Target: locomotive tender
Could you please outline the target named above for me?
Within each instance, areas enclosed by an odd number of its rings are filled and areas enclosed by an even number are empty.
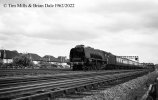
[[[138,63],[140,62],[133,61],[129,59],[125,58],[122,58],[118,56],[112,54],[108,52],[97,49],[92,48],[90,47],[86,47],[83,45],[77,45],[76,47],[71,49],[70,52],[70,65],[73,70],[94,70],[111,69],[141,69],[143,68],[142,64]]]

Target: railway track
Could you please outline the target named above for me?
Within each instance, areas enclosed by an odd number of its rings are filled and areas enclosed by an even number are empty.
[[[57,69],[53,68],[55,69],[0,69],[0,78],[6,77],[19,76],[31,75],[29,76],[34,75],[46,75],[51,74],[49,75],[60,73],[67,73],[72,72],[71,69],[59,69],[55,68]]]
[[[70,78],[72,79],[78,77],[87,77],[93,75],[95,76],[98,75],[112,74],[117,73],[129,72],[133,70],[118,70],[116,71],[110,71],[98,72],[100,73],[96,72],[81,72],[69,73],[57,74],[52,76],[36,77],[32,77],[22,78],[24,77],[16,78],[1,78],[0,81],[0,88],[15,86],[21,85],[32,84],[40,82],[46,82],[51,81],[64,80]]]
[[[116,72],[112,74],[112,72],[107,73],[103,72],[99,73],[98,72],[94,73],[87,73],[83,74],[83,73],[79,75],[79,74],[74,75],[62,76],[61,76],[55,79],[57,80],[52,80],[48,79],[47,81],[43,82],[37,81],[33,84],[19,85],[12,87],[5,87],[1,89],[0,90],[0,99],[5,99],[24,100],[28,100],[26,99],[33,100],[40,100],[42,95],[42,98],[54,98],[57,96],[71,92],[79,91],[83,89],[85,89],[89,87],[92,87],[99,84],[104,83],[108,84],[108,82],[121,80],[122,79],[129,79],[137,77],[145,74],[148,71],[142,70],[136,70],[134,71],[128,71]]]

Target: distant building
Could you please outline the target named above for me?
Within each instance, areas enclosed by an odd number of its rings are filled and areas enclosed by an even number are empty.
[[[67,63],[69,62],[69,58],[68,60],[66,56],[58,56],[59,61],[61,69],[62,68],[70,68],[70,67]]]
[[[53,57],[55,56],[48,55],[46,55],[43,57],[44,61],[51,63],[53,65],[58,67],[56,68],[69,68],[69,65],[67,65],[67,61],[66,56],[60,56],[57,58]]]
[[[26,56],[27,54],[28,58],[30,58],[33,63],[36,64],[37,64],[41,61],[43,61],[43,58],[36,54],[32,53],[27,53]]]
[[[66,63],[67,61],[67,60],[66,56],[58,56],[59,62],[62,63]]]
[[[4,63],[12,63],[13,62],[13,58],[20,55],[17,51],[4,50],[0,50],[0,61]]]
[[[49,55],[46,55],[43,57],[44,61],[48,62],[52,64],[58,64],[59,63],[59,59],[58,59],[53,56]]]

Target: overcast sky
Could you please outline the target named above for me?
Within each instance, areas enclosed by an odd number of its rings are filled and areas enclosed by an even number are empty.
[[[12,50],[16,50],[23,53],[25,52],[36,53],[42,56],[46,55],[61,56],[69,56],[70,49],[79,44],[84,44],[84,45],[110,52],[116,55],[125,56],[139,56],[140,62],[149,62],[158,63],[158,0],[1,0],[0,3],[0,48]],[[75,4],[75,7],[71,8],[54,8],[56,7],[48,8],[14,8],[4,7],[4,4],[34,4],[32,3],[40,4],[56,4],[60,3]]]

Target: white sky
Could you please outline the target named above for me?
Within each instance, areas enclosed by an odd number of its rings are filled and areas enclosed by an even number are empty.
[[[46,55],[61,56],[69,56],[70,49],[79,44],[83,44],[94,48],[103,50],[117,55],[124,56],[139,56],[140,62],[149,62],[158,63],[158,1],[156,0],[0,0],[0,48],[3,48],[11,50],[16,50],[20,52],[25,52],[36,53],[42,56]],[[75,4],[75,8],[7,8],[2,7],[5,4],[18,4],[16,3],[27,4],[34,4],[32,3],[41,4],[49,4],[66,3]]]

